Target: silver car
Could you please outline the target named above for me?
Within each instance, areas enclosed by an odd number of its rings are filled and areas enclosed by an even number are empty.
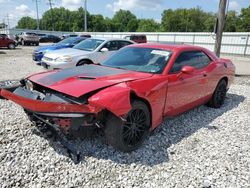
[[[41,65],[45,68],[49,69],[66,68],[83,65],[86,64],[98,64],[105,60],[111,55],[121,48],[128,45],[133,44],[134,44],[134,42],[129,40],[123,39],[117,39],[111,38],[113,39],[95,38],[90,38],[83,41],[76,45],[72,48],[61,49],[46,53],[42,59],[41,61]]]

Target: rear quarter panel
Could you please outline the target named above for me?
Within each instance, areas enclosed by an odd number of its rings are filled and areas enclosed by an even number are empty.
[[[211,79],[209,83],[210,83],[209,87],[211,88],[211,95],[212,95],[217,85],[222,78],[227,78],[228,80],[227,88],[228,90],[230,86],[233,82],[235,73],[235,67],[231,61],[227,59],[217,59],[216,61],[211,63],[213,66],[213,70],[211,73]]]
[[[225,76],[229,77],[228,78],[228,87],[233,83],[235,76],[235,72],[236,68],[232,61],[229,59],[220,58],[219,61],[222,65],[223,64],[224,67],[226,67]]]

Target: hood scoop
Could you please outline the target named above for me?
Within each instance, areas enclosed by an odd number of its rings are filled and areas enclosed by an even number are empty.
[[[80,76],[77,78],[80,80],[93,80],[97,78],[92,77],[88,77]]]

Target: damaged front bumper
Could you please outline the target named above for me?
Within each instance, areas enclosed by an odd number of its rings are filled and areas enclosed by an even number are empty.
[[[38,128],[49,129],[58,140],[67,150],[71,159],[76,163],[79,163],[81,154],[77,147],[69,141],[64,133],[72,135],[78,137],[87,137],[93,134],[94,130],[102,127],[103,114],[101,113],[101,109],[91,106],[87,104],[75,103],[71,100],[66,100],[55,95],[51,94],[46,96],[38,91],[33,91],[26,89],[24,85],[16,82],[13,86],[13,82],[8,82],[7,86],[5,83],[1,82],[0,89],[0,97],[14,102],[23,107],[25,112],[28,116],[30,120],[36,124]]]
[[[84,127],[92,127],[90,126],[99,127],[100,123],[98,117],[101,110],[100,108],[94,107],[87,104],[74,103],[72,100],[67,100],[67,98],[62,98],[59,96],[53,94],[45,95],[37,91],[33,91],[29,90],[21,86],[14,89],[9,89],[4,88],[0,89],[0,96],[4,98],[12,101],[23,107],[25,111],[29,117],[34,117],[38,118],[49,125],[53,124],[58,126],[58,127],[67,133],[74,129],[74,132],[78,132],[78,129],[82,129]]]

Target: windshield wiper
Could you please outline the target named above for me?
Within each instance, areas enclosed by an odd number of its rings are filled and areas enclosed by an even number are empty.
[[[109,66],[104,64],[99,63],[99,65],[107,67],[121,69],[126,70],[128,69],[123,68],[118,66],[118,67],[113,66]]]

